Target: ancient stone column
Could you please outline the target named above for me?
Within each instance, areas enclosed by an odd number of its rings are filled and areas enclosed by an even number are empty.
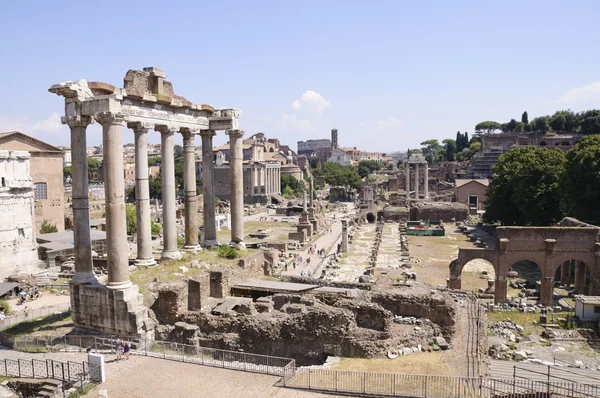
[[[419,198],[419,169],[420,165],[419,163],[415,163],[415,188],[414,186],[415,192],[415,199],[418,200]]]
[[[572,262],[568,261],[561,265],[561,272],[560,283],[564,285],[569,285],[570,281],[571,267],[571,263]]]
[[[314,183],[313,178],[312,174],[311,174],[309,182],[309,193],[310,191],[309,200],[309,204],[312,209],[313,206],[313,201]]]
[[[277,189],[277,193],[280,194],[281,194],[281,169],[279,166],[276,170],[277,175],[276,179]],[[312,194],[311,196],[311,203],[312,201]],[[311,206],[312,208],[312,203]]]
[[[541,281],[540,290],[540,301],[543,306],[549,307],[553,305],[554,277],[543,277]]]
[[[136,266],[151,266],[157,264],[152,254],[151,221],[149,186],[148,150],[147,135],[150,126],[145,126],[139,123],[129,123],[128,127],[134,130],[135,140],[135,179],[136,213],[137,239],[137,251]]]
[[[108,276],[107,288],[118,289],[124,289],[132,286],[129,276],[128,250],[127,237],[124,180],[122,125],[124,120],[120,115],[110,112],[96,114],[95,119],[102,125],[103,135],[103,167],[104,171],[107,233],[106,245]]]
[[[263,194],[262,181],[262,174],[263,166],[264,165],[261,164],[257,165],[257,175],[258,195],[262,195]]]
[[[193,252],[198,251],[199,247],[198,243],[197,200],[196,174],[195,163],[195,133],[186,128],[182,130],[184,149],[184,177],[185,205],[184,209],[185,213],[185,243],[184,250]]]
[[[89,206],[88,171],[88,167],[86,147],[86,129],[89,124],[94,122],[90,116],[71,116],[65,118],[65,123],[69,126],[71,133],[72,177],[72,197],[75,273],[70,283],[77,284],[95,284],[97,281],[92,266],[92,255],[90,231]]]
[[[203,210],[204,232],[204,237],[203,246],[208,247],[218,245],[216,230],[215,196],[214,177],[213,148],[213,138],[215,135],[215,130],[201,130],[200,134],[202,141],[203,186]]]
[[[243,219],[244,215],[243,176],[243,139],[242,141],[243,131],[239,130],[228,130],[228,134],[230,139],[230,197],[232,222],[231,235],[231,244],[236,246],[245,247],[244,239],[244,232]]]
[[[507,281],[505,276],[497,276],[495,283],[494,300],[494,304],[498,304],[502,303],[506,301],[507,289]]]
[[[425,199],[429,199],[429,195],[428,176],[429,176],[428,171],[428,163],[425,163],[424,178],[424,197]]]
[[[341,247],[341,251],[344,253],[348,251],[348,224],[347,220],[343,219],[342,221],[341,219],[342,225],[342,234]]]
[[[410,197],[410,165],[407,159],[405,167],[406,173],[405,171],[405,176],[406,188],[405,186],[406,192],[406,199],[408,203],[408,201]]]
[[[178,250],[177,243],[176,212],[176,187],[174,167],[174,132],[176,131],[168,126],[158,126],[154,129],[161,133],[161,170],[162,192],[163,248],[161,255],[161,259],[175,259],[181,256]]]
[[[250,194],[253,198],[255,194],[255,169],[254,164],[251,164],[249,169],[250,175]]]

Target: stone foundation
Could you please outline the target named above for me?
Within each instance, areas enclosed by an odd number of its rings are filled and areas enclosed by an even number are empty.
[[[148,310],[143,304],[143,297],[139,292],[139,287],[134,285],[126,289],[120,290],[109,289],[103,285],[98,284],[94,285],[71,285],[71,309],[73,322],[76,327],[96,330],[101,332],[134,338],[146,338],[152,340],[154,336],[154,322],[148,318]]]

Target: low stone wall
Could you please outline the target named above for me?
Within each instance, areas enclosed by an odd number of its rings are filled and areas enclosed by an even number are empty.
[[[411,204],[410,213],[411,220],[438,221],[448,222],[457,221],[463,221],[467,219],[469,215],[469,207],[461,203],[453,202],[418,202],[415,204]]]

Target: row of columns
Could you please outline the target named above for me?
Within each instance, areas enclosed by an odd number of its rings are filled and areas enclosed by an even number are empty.
[[[152,265],[156,263],[152,255],[150,202],[148,174],[147,134],[151,127],[161,133],[161,157],[163,251],[160,258],[176,258],[180,256],[177,245],[176,212],[176,191],[174,157],[174,133],[181,132],[184,142],[185,240],[184,250],[199,250],[198,239],[195,152],[195,132],[185,128],[176,129],[169,126],[148,124],[136,122],[127,124],[135,133],[135,174],[137,231],[137,265]],[[124,289],[132,285],[129,278],[124,179],[122,128],[124,120],[121,115],[110,112],[95,114],[95,120],[102,125],[103,143],[103,160],[105,175],[106,219],[107,230],[106,251],[108,258],[108,288]],[[87,152],[86,128],[94,121],[91,117],[78,115],[64,118],[71,131],[72,174],[75,273],[72,283],[79,284],[97,283],[93,272],[89,214]],[[231,243],[243,247],[243,199],[242,130],[229,130],[231,157],[230,177],[231,205]],[[218,244],[216,237],[214,174],[212,140],[215,134],[215,130],[202,130],[203,180],[203,192],[205,247]]]
[[[414,163],[414,183],[415,199],[419,199],[419,175],[420,163]],[[425,166],[424,169],[424,198],[429,200],[429,190],[428,181],[429,177],[428,163],[421,163]],[[405,177],[406,185],[406,196],[407,202],[410,198],[410,164],[407,160],[406,165]]]
[[[275,193],[277,194],[281,192],[281,175],[279,167],[273,167],[266,164],[253,164],[250,169],[251,189],[251,195],[269,195]]]

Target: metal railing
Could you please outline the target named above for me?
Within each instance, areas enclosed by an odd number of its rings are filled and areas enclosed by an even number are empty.
[[[286,369],[290,369],[295,368],[295,360],[288,358],[269,356],[257,354],[216,349],[176,343],[158,341],[154,341],[151,346],[145,345],[131,351],[134,354],[177,361],[221,368],[239,370],[248,372],[282,376],[285,383]]]
[[[284,378],[286,387],[323,391],[368,395],[403,397],[432,397],[445,398],[449,397],[482,398],[512,397],[517,398],[539,397],[542,393],[549,397],[564,398],[570,397],[583,398],[600,397],[600,386],[588,385],[583,385],[575,383],[550,383],[527,380],[503,380],[461,377],[358,372],[318,369],[286,368]]]
[[[16,306],[12,307],[12,311],[18,312],[14,315],[7,316],[4,320],[0,321],[0,330],[3,330],[13,325],[26,321],[30,321],[36,318],[53,314],[57,312],[64,312],[70,310],[70,303],[65,303],[28,310],[25,314],[24,310],[28,302],[26,302],[17,308]]]
[[[61,382],[56,391],[74,388],[79,391],[90,384],[100,382],[100,372],[99,365],[91,365],[86,362],[60,361],[49,359],[44,360],[36,359],[0,359],[0,376],[11,377],[39,379],[50,379],[57,380]]]

